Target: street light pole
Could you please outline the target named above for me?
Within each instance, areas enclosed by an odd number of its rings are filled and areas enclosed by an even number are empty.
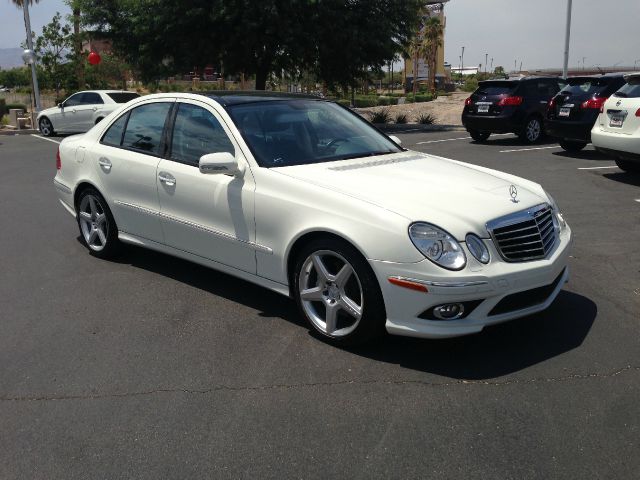
[[[488,57],[488,53],[486,53],[485,56],[485,76],[487,72],[487,65]]]
[[[567,0],[566,30],[565,35],[565,46],[564,55],[563,74],[563,78],[567,78],[568,74],[569,51],[570,39],[571,20],[572,6],[572,0]]]
[[[30,51],[34,52],[32,36],[32,32],[30,23],[29,10],[28,11],[29,0],[23,0],[23,10],[26,32],[27,46]],[[37,78],[35,58],[34,56],[34,61],[30,64],[32,77],[34,97],[35,97],[36,110],[38,113],[41,109],[40,95],[38,82]]]
[[[466,47],[462,46],[461,63],[461,71],[465,70],[464,69],[464,52],[465,48]]]

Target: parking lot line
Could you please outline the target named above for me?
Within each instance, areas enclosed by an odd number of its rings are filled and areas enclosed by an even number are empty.
[[[579,170],[589,170],[604,169],[619,168],[615,165],[611,166],[607,166],[589,167],[581,167],[577,169]]]
[[[55,140],[43,137],[39,135],[35,134],[31,134],[32,137],[51,142],[59,144],[62,142]]]
[[[462,137],[447,139],[434,140],[428,141],[418,142],[414,145],[418,145],[436,143],[447,142],[452,141],[467,140],[473,138],[470,136],[465,136],[467,137]],[[500,136],[513,135],[510,133],[507,133],[503,134],[493,134],[493,136]]]
[[[525,151],[543,150],[546,149],[553,149],[562,148],[558,145],[554,145],[556,146],[539,147],[527,148],[516,149],[502,150],[498,152],[500,153],[507,153]]]

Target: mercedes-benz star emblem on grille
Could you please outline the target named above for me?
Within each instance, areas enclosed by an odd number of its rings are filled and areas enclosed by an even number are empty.
[[[511,197],[511,201],[514,203],[518,203],[520,201],[517,199],[518,193],[517,189],[515,185],[510,185],[509,189],[509,193]]]

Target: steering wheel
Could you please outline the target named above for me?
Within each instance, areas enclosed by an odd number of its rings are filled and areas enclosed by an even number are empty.
[[[339,137],[332,140],[327,144],[325,148],[329,148],[333,146],[335,144],[339,142],[346,142],[350,141],[348,139]]]

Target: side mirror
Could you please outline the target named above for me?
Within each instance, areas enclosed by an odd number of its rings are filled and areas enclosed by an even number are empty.
[[[201,156],[199,162],[199,169],[202,174],[216,174],[237,175],[243,172],[235,157],[230,152],[220,152],[216,153],[212,153]]]
[[[391,135],[390,134],[389,138],[398,145],[401,145],[401,141],[397,136]]]
[[[63,107],[63,103],[59,103],[58,102],[57,107],[62,109]]]

